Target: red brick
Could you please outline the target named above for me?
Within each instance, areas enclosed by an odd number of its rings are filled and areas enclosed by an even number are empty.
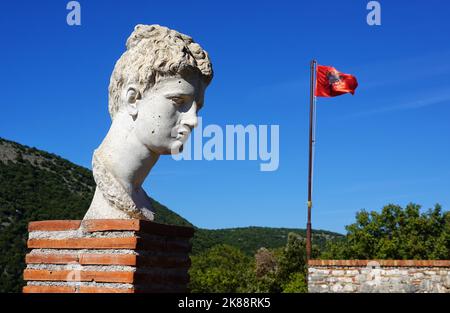
[[[48,221],[38,221],[30,222],[28,225],[28,230],[29,232],[36,231],[62,231],[75,230],[79,229],[80,225],[81,225],[81,221],[77,220],[52,220]]]
[[[124,238],[80,238],[58,239],[32,239],[28,240],[28,248],[32,248],[63,249],[135,249],[137,245],[137,237],[126,237]]]
[[[138,237],[138,244],[137,248],[139,249],[153,251],[159,251],[182,252],[186,253],[190,252],[192,248],[192,244],[188,242],[182,242],[170,240],[166,240],[148,239],[144,237]]]
[[[127,220],[123,219],[98,219],[96,220],[86,220],[82,221],[78,220],[60,220],[38,221],[30,222],[28,226],[28,231],[60,231],[77,230],[82,225],[84,229],[89,232],[106,231],[122,231],[126,230],[131,231],[140,231],[146,233],[155,235],[191,238],[195,232],[194,228],[186,226],[169,225],[157,223],[150,221],[131,219]]]
[[[73,293],[77,292],[75,287],[67,286],[24,286],[22,291],[24,292],[22,293]]]
[[[26,257],[26,263],[29,264],[66,264],[76,262],[79,260],[77,255],[67,254],[27,254]]]
[[[123,283],[133,283],[134,279],[134,272],[120,271],[80,271],[58,270],[50,271],[52,270],[40,270],[26,269],[24,272],[24,280],[29,281],[91,281],[100,282]]]
[[[76,286],[24,286],[23,289],[23,293],[133,293],[135,292],[134,288],[112,288],[102,287],[84,286],[80,286],[78,291]]]
[[[84,254],[80,256],[80,264],[87,265],[121,265],[136,266],[136,255],[132,254]]]
[[[88,232],[109,231],[137,231],[148,234],[154,235],[191,238],[194,233],[194,229],[190,227],[171,225],[167,225],[144,220],[132,219],[128,220],[106,219],[98,219],[96,220],[86,220],[82,222],[83,229]]]
[[[82,293],[135,293],[135,292],[134,288],[116,288],[98,287],[84,286],[80,286],[79,292]]]
[[[109,231],[138,231],[140,228],[139,220],[135,219],[126,220],[110,219],[100,219],[96,220],[95,219],[91,220],[86,220],[82,222],[83,229],[88,232]]]
[[[72,254],[26,254],[26,264],[59,264],[78,263],[84,265],[123,265],[136,266],[136,255],[132,254],[83,254],[79,256]]]
[[[67,270],[61,271],[38,270],[37,270],[29,269],[24,269],[23,279],[27,281],[67,281],[68,275],[72,272]]]

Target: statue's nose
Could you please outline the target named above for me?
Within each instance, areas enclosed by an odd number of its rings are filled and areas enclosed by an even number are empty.
[[[192,129],[196,127],[197,127],[198,123],[197,109],[197,105],[195,101],[194,101],[191,106],[189,110],[183,114],[183,117],[181,121],[181,124],[183,124],[191,128]]]
[[[196,127],[197,127],[198,123],[198,119],[196,115],[195,115],[191,117],[190,117],[187,119],[185,119],[183,124],[186,125],[192,129]]]

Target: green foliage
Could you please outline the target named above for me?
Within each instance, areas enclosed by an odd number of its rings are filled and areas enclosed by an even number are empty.
[[[270,249],[282,248],[286,243],[289,233],[295,233],[305,239],[306,233],[304,229],[275,228],[263,227],[246,227],[244,228],[237,228],[210,230],[204,229],[197,229],[194,237],[193,250],[193,254],[197,254],[206,250],[218,244],[222,243],[234,246],[239,248],[246,254],[250,256],[255,254],[259,248],[263,247]],[[342,237],[340,234],[322,230],[313,230],[313,241],[320,249],[325,248],[327,241]]]
[[[306,274],[302,272],[296,272],[291,274],[288,281],[283,287],[283,293],[307,293],[308,291],[307,281]]]
[[[190,271],[191,280],[190,285],[191,292],[229,292],[234,293],[238,292],[277,293],[283,292],[290,293],[298,293],[307,292],[307,276],[305,241],[297,234],[289,232],[287,243],[284,247],[272,250],[264,248],[259,249],[254,258],[247,256],[237,248],[223,244],[217,245],[195,256],[191,256],[192,264]],[[317,247],[313,253],[318,254]]]
[[[307,292],[307,281],[306,242],[302,237],[295,233],[289,233],[287,243],[285,247],[280,249],[276,249],[271,251],[260,249],[255,257],[256,264],[254,282],[248,292],[266,292],[275,293],[284,292],[289,293],[300,292],[298,293]],[[314,246],[312,252],[314,258],[319,254],[319,250]],[[271,252],[274,261],[267,255]],[[266,264],[274,264],[269,266]]]
[[[251,276],[251,259],[236,248],[228,245],[216,245],[207,251],[191,257],[192,263],[190,271],[190,288],[191,292],[203,293],[201,292],[230,293],[245,292],[248,288]]]
[[[22,274],[24,266],[24,258],[26,251],[27,227],[28,222],[34,220],[59,219],[78,219],[82,217],[92,197],[92,191],[81,184],[75,191],[68,185],[62,176],[57,173],[37,168],[25,159],[23,163],[9,164],[0,163],[0,249],[2,253],[0,257],[0,270],[3,274],[0,279],[0,292],[19,292],[23,283]]]
[[[305,273],[307,268],[306,253],[306,245],[304,240],[300,237],[293,233],[289,233],[288,240],[286,246],[283,252],[279,258],[278,280],[279,280],[281,285],[285,284],[289,281],[292,274],[297,272],[301,273]]]
[[[441,206],[437,204],[433,209],[421,214],[419,205],[411,203],[404,208],[391,204],[384,207],[380,213],[374,211],[370,212],[363,210],[356,214],[356,222],[346,227],[347,235],[343,238],[329,244],[321,258],[338,259],[450,259],[450,212],[443,212]]]
[[[280,284],[278,280],[279,260],[283,252],[283,248],[279,248],[274,250],[270,250],[265,248],[260,248],[255,255],[255,267],[253,279],[254,281],[250,288],[247,292],[266,293],[275,293],[280,292],[281,288]]]

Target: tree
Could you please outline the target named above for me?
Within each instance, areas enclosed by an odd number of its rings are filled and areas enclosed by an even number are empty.
[[[290,279],[291,274],[298,272],[305,273],[307,268],[306,251],[306,246],[305,241],[301,237],[294,233],[289,233],[287,243],[285,248],[279,259],[279,270],[277,275],[279,280],[282,285],[286,284]]]
[[[345,238],[329,244],[321,258],[338,259],[450,259],[450,212],[442,212],[442,207],[438,204],[433,208],[424,213],[420,213],[420,206],[412,203],[404,208],[391,204],[384,207],[380,213],[374,211],[370,212],[363,210],[356,214],[356,223],[346,226],[347,234]]]
[[[255,264],[254,277],[253,275],[254,282],[246,292],[269,293],[277,293],[281,291],[281,287],[277,279],[278,267],[278,259],[282,249],[279,249],[272,251],[263,247],[259,249],[255,255]]]
[[[295,272],[290,275],[288,282],[284,284],[282,293],[307,293],[308,291],[306,273],[299,272]]]
[[[273,253],[267,249],[263,247],[259,249],[255,255],[255,273],[257,278],[260,278],[264,276],[269,274],[274,273],[277,271],[277,261]]]
[[[247,256],[238,249],[228,245],[222,244],[217,245],[206,251],[196,256],[191,256],[192,264],[189,274],[191,278],[189,287],[192,292],[216,292],[229,293],[244,292],[248,290],[248,284],[251,284],[253,268],[251,262],[251,258]]]
[[[255,281],[251,286],[250,292],[268,292],[272,293],[287,292],[307,292],[307,279],[306,242],[302,237],[295,233],[289,233],[287,242],[285,247],[271,251],[263,248],[259,250],[255,256]],[[316,246],[313,246],[312,256],[315,257],[319,255],[319,251]]]

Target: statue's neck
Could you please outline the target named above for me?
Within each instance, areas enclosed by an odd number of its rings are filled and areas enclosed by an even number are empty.
[[[143,182],[148,174],[159,158],[159,155],[151,151],[140,142],[135,135],[131,118],[128,114],[118,114],[115,118],[107,135],[97,151],[97,152],[104,162],[106,168],[119,182],[123,186],[127,193],[131,194],[140,189]]]

